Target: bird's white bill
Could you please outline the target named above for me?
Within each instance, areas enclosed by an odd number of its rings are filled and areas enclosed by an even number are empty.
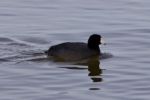
[[[101,39],[101,43],[102,45],[106,45],[106,43],[102,37]]]

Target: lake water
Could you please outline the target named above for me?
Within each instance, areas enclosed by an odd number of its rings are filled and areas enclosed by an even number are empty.
[[[149,100],[150,88],[150,15],[150,0],[1,0],[0,3],[0,100],[101,100]],[[99,70],[99,74],[92,76],[88,66],[78,65],[74,65],[67,63],[54,62],[48,59],[44,53],[51,45],[68,41],[79,42],[86,42],[89,36],[94,33],[101,34],[108,45],[100,46],[102,52],[113,55],[112,58],[100,60]]]

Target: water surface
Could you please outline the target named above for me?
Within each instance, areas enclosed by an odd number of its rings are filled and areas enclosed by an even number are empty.
[[[150,22],[150,1],[146,0],[79,0],[9,0],[1,0],[0,3],[0,72],[0,100],[60,100],[97,100],[101,99],[106,100],[149,100],[150,88],[150,66],[149,68],[150,50]],[[89,36],[94,33],[101,34],[107,43],[105,46],[100,46],[102,52],[111,54],[114,56],[108,59],[100,60],[99,64],[96,62],[89,66],[96,66],[91,68],[87,65],[75,65],[68,63],[55,62],[48,60],[44,52],[46,50],[52,45],[68,41],[79,42],[86,42]]]

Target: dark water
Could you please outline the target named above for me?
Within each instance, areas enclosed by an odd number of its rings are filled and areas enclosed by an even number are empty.
[[[73,100],[138,100],[149,100],[150,88],[150,21],[150,0],[1,0],[0,3],[0,100]],[[101,47],[102,51],[113,55],[113,57],[108,59],[100,60],[100,65],[95,71],[95,76],[91,75],[94,69],[81,65],[75,65],[64,63],[58,63],[48,60],[44,53],[51,45],[68,41],[73,41],[86,42],[89,35],[94,33],[101,34],[105,39],[107,45]]]

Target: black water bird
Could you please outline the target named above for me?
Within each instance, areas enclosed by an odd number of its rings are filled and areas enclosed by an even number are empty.
[[[76,61],[84,59],[88,59],[93,57],[96,56],[100,56],[101,54],[101,52],[99,46],[101,43],[101,35],[97,34],[94,34],[90,36],[88,40],[88,43],[78,42],[67,42],[52,46],[47,50],[49,51],[46,51],[46,53],[48,56],[61,61]]]

